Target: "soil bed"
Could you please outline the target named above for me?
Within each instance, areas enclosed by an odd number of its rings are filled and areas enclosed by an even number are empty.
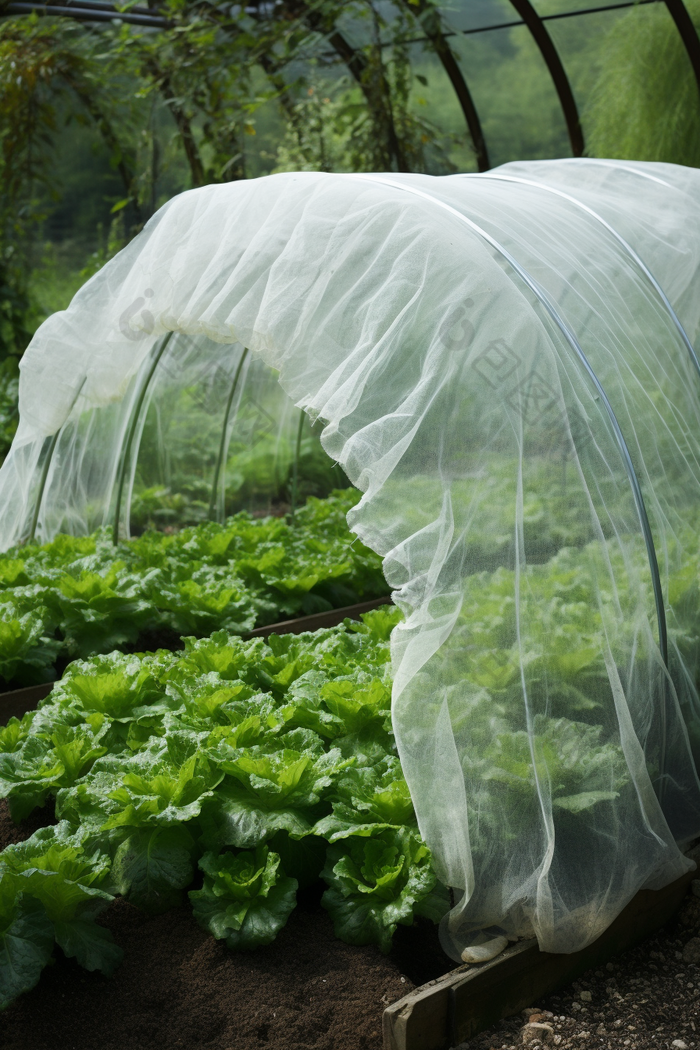
[[[432,923],[398,928],[390,956],[383,956],[375,947],[353,948],[335,938],[330,920],[319,904],[322,886],[301,894],[299,904],[274,944],[251,953],[233,953],[197,925],[188,906],[151,918],[119,899],[102,918],[125,952],[124,961],[111,979],[88,973],[56,949],[56,963],[45,970],[38,985],[0,1016],[0,1045],[3,1050],[193,1050],[382,1050],[381,1017],[384,1007],[418,986],[447,972],[453,965],[442,952]],[[677,918],[646,942],[533,1006],[541,1012],[531,1019],[552,1029],[541,1031],[542,1038],[523,1042],[525,1017],[514,1016],[459,1046],[459,1050],[490,1050],[599,1048],[603,1050],[679,1050],[700,1048],[700,899],[689,893]],[[0,849],[54,820],[51,802],[18,826],[11,820],[6,800],[0,800]]]
[[[188,905],[157,917],[148,917],[121,899],[111,905],[102,918],[126,954],[123,962],[111,979],[84,970],[56,949],[56,963],[45,970],[37,987],[19,998],[0,1018],[0,1045],[3,1050],[185,1050],[203,1047],[220,1050],[382,1050],[381,1017],[384,1007],[421,983],[439,976],[453,965],[438,946],[436,929],[430,923],[399,929],[391,955],[383,956],[376,947],[352,947],[335,938],[330,920],[319,904],[322,886],[300,895],[299,904],[274,943],[250,953],[233,953],[197,925]],[[27,837],[35,828],[53,821],[50,807],[18,826],[12,822],[4,800],[0,804],[0,848]]]

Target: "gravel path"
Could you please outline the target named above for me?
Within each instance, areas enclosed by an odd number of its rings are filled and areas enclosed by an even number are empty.
[[[556,1047],[562,1050],[690,1050],[700,1047],[700,899],[689,892],[676,918],[655,936],[598,969],[589,971],[571,985],[554,995],[532,1004],[532,1008],[459,1045],[455,1050],[514,1050],[524,1046],[531,1050]]]

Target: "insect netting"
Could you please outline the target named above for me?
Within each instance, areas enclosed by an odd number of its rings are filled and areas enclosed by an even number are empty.
[[[394,730],[422,833],[456,902],[441,931],[451,955],[495,932],[536,937],[547,952],[573,952],[596,938],[641,887],[661,887],[691,867],[680,848],[700,833],[698,662],[700,607],[700,372],[693,348],[700,319],[700,172],[671,166],[578,160],[514,164],[480,176],[286,174],[187,192],[163,207],[136,239],[40,328],[22,362],[19,431],[0,476],[2,543],[7,548],[35,529],[40,538],[114,522],[126,533],[131,512],[179,513],[152,493],[188,486],[190,513],[227,513],[251,500],[264,509],[278,500],[288,506],[302,486],[331,487],[334,461],[365,495],[348,517],[351,528],[384,557],[384,572],[405,617],[392,636]],[[268,456],[265,467],[254,466],[257,445]],[[305,442],[307,474],[296,451]],[[314,425],[299,427],[301,408]]]
[[[109,405],[91,406],[80,390],[60,431],[46,439],[40,455],[39,470],[27,494],[32,511],[28,534],[43,541],[62,531],[79,535],[105,524],[122,537],[149,527],[165,528],[218,519],[242,509],[257,513],[281,513],[300,504],[309,495],[326,495],[332,488],[348,484],[340,469],[327,459],[305,413],[295,407],[278,384],[277,373],[245,348],[174,333],[166,343],[161,339]]]

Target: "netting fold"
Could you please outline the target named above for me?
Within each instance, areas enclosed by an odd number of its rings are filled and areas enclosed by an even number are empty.
[[[111,524],[123,534],[154,492],[188,478],[192,507],[221,515],[237,507],[234,498],[268,500],[304,439],[315,473],[324,471],[298,409],[320,428],[322,447],[364,494],[348,521],[364,542],[384,556],[385,576],[405,617],[392,636],[394,730],[422,833],[456,902],[441,926],[444,946],[457,959],[466,945],[501,930],[514,937],[535,935],[546,952],[573,952],[595,939],[641,887],[661,887],[690,868],[681,848],[700,834],[699,620],[700,373],[695,355],[700,319],[700,172],[667,165],[578,160],[511,164],[482,176],[286,174],[187,192],[162,207],[138,237],[84,286],[67,309],[44,322],[21,362],[20,428],[0,475],[0,538],[5,549],[35,530],[38,538]],[[194,404],[205,422],[179,427]]]

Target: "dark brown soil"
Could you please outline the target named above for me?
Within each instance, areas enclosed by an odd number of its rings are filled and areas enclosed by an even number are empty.
[[[330,921],[322,911],[297,908],[274,944],[251,953],[233,953],[202,930],[184,908],[150,919],[121,900],[112,905],[104,920],[125,952],[125,960],[111,979],[86,972],[64,958],[45,971],[37,988],[21,997],[0,1019],[3,1050],[153,1050],[206,1047],[210,1050],[306,1050],[378,1050],[381,1046],[381,1015],[384,1005],[399,998],[413,986],[394,963],[372,948],[352,948],[335,939]]]
[[[44,806],[36,810],[25,820],[18,824],[13,821],[10,815],[9,804],[6,799],[0,799],[0,851],[10,844],[23,841],[30,837],[37,829],[56,823],[54,799],[49,799]]]
[[[159,649],[168,649],[176,652],[184,649],[184,644],[179,633],[165,624],[155,627],[142,630],[136,642],[132,645],[123,647],[124,652],[153,652]]]
[[[148,917],[120,899],[101,918],[125,952],[125,960],[111,979],[86,972],[56,950],[56,962],[45,971],[38,985],[0,1016],[0,1048],[8,1050],[262,1050],[381,1050],[381,1016],[384,1006],[453,966],[440,949],[431,923],[398,928],[391,956],[385,957],[374,947],[353,948],[336,939],[328,915],[318,906],[319,892],[307,891],[274,944],[251,953],[233,953],[197,926],[187,906],[158,917]],[[541,1041],[529,1039],[524,1016],[511,1017],[457,1048],[463,1050],[538,1048],[621,1050],[694,1050],[700,1049],[700,899],[690,893],[677,918],[654,937],[555,994],[531,1005],[539,1010]],[[54,820],[51,803],[18,826],[11,821],[6,802],[0,800],[0,849]]]
[[[384,1007],[420,984],[445,972],[453,964],[439,949],[435,928],[429,923],[399,929],[393,954],[386,958],[374,947],[353,948],[335,938],[329,916],[318,906],[319,891],[307,891],[274,944],[250,953],[233,953],[198,926],[187,906],[157,917],[148,917],[119,899],[101,917],[125,952],[124,962],[110,979],[86,972],[56,949],[56,963],[45,970],[37,987],[17,1000],[0,1018],[0,1048],[8,1050],[196,1050],[381,1050],[381,1017]],[[32,828],[12,824],[5,802],[0,802],[0,847],[27,837],[36,826],[52,821],[51,811],[32,815]]]

